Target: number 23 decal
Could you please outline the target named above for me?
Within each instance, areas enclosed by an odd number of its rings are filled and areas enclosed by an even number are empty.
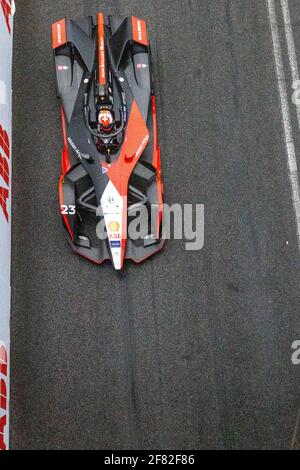
[[[61,214],[64,215],[75,215],[76,213],[76,206],[72,205],[66,206],[68,205],[62,205],[61,208]]]

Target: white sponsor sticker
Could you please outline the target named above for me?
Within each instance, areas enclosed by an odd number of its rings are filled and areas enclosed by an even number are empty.
[[[111,181],[110,180],[104,192],[101,200],[101,204],[106,226],[112,257],[113,263],[116,270],[121,270],[122,248],[123,219],[123,210],[124,204],[123,197],[119,193]]]

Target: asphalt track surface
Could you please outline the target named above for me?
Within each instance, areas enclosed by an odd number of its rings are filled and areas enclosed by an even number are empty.
[[[11,443],[13,449],[278,449],[291,447],[300,403],[300,368],[291,363],[291,343],[300,337],[299,255],[295,217],[292,201],[267,2],[263,0],[73,1],[18,0],[15,21],[14,75],[13,290],[12,337]],[[50,24],[63,16],[80,17],[98,11],[143,17],[148,21],[156,65],[159,118],[166,198],[169,203],[205,203],[205,248],[198,252],[187,252],[183,241],[170,241],[161,254],[139,266],[128,264],[121,277],[108,265],[97,267],[73,255],[69,249],[58,211],[57,183],[60,171],[61,134],[58,104],[56,100],[50,34]],[[275,0],[297,155],[300,151],[300,135],[291,96],[291,80],[280,3]],[[300,8],[298,0],[289,0],[296,48],[300,56]]]

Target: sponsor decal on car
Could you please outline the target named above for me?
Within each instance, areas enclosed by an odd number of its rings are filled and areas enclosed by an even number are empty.
[[[69,136],[67,140],[70,145],[76,154],[79,159],[79,160],[86,159],[84,160],[89,160],[91,158],[90,155],[83,153],[81,153],[73,141]]]
[[[121,239],[121,234],[119,233],[114,233],[110,234],[110,239]]]
[[[113,205],[115,204],[115,199],[114,195],[108,195],[107,200],[108,204]]]
[[[106,68],[105,47],[105,36],[104,21],[104,17],[103,13],[99,13],[98,16],[98,40],[99,44],[98,46],[99,52],[98,50],[99,58],[98,56],[99,64],[99,82],[102,87],[106,84]]]
[[[138,38],[141,42],[143,40],[143,36],[142,29],[141,21],[139,20],[138,19],[137,24]]]
[[[117,190],[110,180],[103,194],[101,201],[101,205],[103,212],[106,228],[107,226],[107,235],[110,242],[110,247],[111,249],[113,262],[116,269],[121,269],[122,265],[122,248],[122,241],[126,236],[123,232],[124,227],[123,212],[124,205],[127,204]]]
[[[109,230],[112,232],[118,232],[120,228],[120,224],[118,222],[114,221],[113,221],[109,223]]]
[[[57,67],[58,71],[64,71],[69,70],[69,67],[64,65],[60,65]]]
[[[52,25],[52,41],[53,49],[55,49],[65,44],[66,44],[67,40],[66,31],[66,21],[67,20],[63,19]]]
[[[136,158],[139,158],[143,152],[145,148],[149,141],[149,134],[147,134],[143,139],[138,149],[135,154]]]
[[[111,248],[120,248],[121,246],[121,241],[112,241],[110,242]]]
[[[132,17],[132,23],[133,37],[134,41],[139,43],[145,46],[149,45],[148,44],[147,30],[146,23],[144,20],[136,18],[137,17]]]

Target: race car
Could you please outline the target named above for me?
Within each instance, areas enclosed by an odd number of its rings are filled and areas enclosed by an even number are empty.
[[[125,258],[139,263],[162,249],[164,243],[163,200],[163,186],[161,174],[161,160],[158,139],[156,103],[153,86],[150,45],[145,21],[135,17],[108,16],[101,13],[94,16],[76,20],[62,19],[52,25],[52,43],[55,63],[57,95],[60,100],[64,143],[62,153],[62,172],[59,183],[60,210],[70,244],[74,252],[97,264],[110,259],[116,270],[122,270]],[[140,217],[138,236],[131,236],[129,228],[146,209],[147,217]]]

